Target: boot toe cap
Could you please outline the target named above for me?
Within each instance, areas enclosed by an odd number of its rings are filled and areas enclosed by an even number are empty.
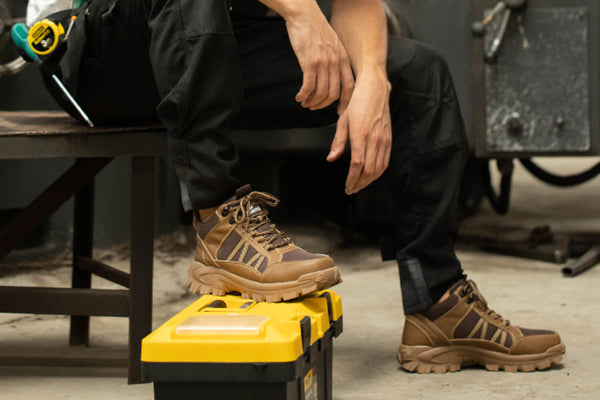
[[[264,283],[285,282],[296,280],[303,275],[331,268],[335,266],[334,262],[330,257],[323,255],[318,255],[320,256],[300,261],[283,261],[270,266],[263,272],[262,280]]]
[[[560,344],[561,343],[561,339],[558,333],[546,330],[542,331],[523,330],[524,336],[517,339],[511,348],[510,353],[516,355],[535,354],[544,353],[549,349]]]

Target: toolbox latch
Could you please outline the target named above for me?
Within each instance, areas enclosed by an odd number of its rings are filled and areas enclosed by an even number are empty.
[[[328,315],[330,323],[330,329],[332,333],[333,337],[338,337],[342,333],[343,327],[343,319],[342,321],[343,316],[339,316],[338,320],[334,320],[333,311],[333,301],[331,297],[331,293],[325,290],[319,297],[325,298],[327,302],[328,311]]]
[[[302,341],[303,351],[305,355],[310,348],[311,340],[311,332],[312,328],[311,319],[309,316],[304,316],[301,321],[300,319],[301,337]]]
[[[328,292],[324,292],[318,297],[323,297],[325,298],[327,302],[328,316],[329,318],[330,326],[335,322],[333,316],[333,307],[332,303],[331,294]]]

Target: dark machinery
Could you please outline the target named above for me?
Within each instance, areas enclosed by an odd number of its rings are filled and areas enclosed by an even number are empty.
[[[501,176],[500,190],[497,195],[492,187],[487,162],[483,174],[485,190],[495,211],[505,214],[509,207],[513,159],[517,159],[532,175],[548,184],[563,187],[579,185],[597,176],[600,172],[600,162],[582,173],[566,176],[549,173],[533,161],[531,157],[564,155],[579,156],[600,155],[600,124],[598,113],[594,111],[599,109],[600,32],[599,28],[600,10],[598,2],[593,0],[562,1],[558,0],[505,0],[497,2],[472,0],[473,15],[484,19],[472,25],[472,33],[477,39],[473,43],[473,99],[484,100],[473,104],[474,153],[477,158],[496,159]],[[598,239],[587,240],[583,250],[575,249],[573,236],[557,240],[550,234],[542,243],[499,243],[496,250],[505,253],[524,250],[521,255],[534,258],[544,258],[541,249],[551,248],[553,261],[564,262],[568,256],[582,256],[577,261],[563,268],[564,276],[574,276],[594,266],[598,260]]]
[[[513,159],[518,159],[529,172],[546,183],[562,187],[578,185],[597,176],[600,171],[600,163],[588,170],[572,176],[557,176],[539,167],[530,157],[566,155],[589,156],[600,154],[599,115],[590,111],[599,109],[598,83],[600,32],[598,28],[600,9],[598,2],[591,0],[564,1],[554,0],[504,0],[496,3],[492,1],[472,1],[474,18],[481,17],[482,21],[473,23],[472,32],[479,39],[473,40],[473,125],[474,153],[477,158],[496,159],[502,176],[500,194],[495,196],[487,178],[485,184],[495,209],[504,214],[508,209]]]

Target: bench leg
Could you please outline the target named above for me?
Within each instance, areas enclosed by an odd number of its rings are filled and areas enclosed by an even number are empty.
[[[78,256],[91,257],[93,246],[94,202],[94,178],[92,178],[83,188],[79,190],[75,196],[73,242],[73,255],[72,288],[91,288],[91,273],[78,267]],[[70,345],[89,345],[89,316],[83,316],[75,315],[71,316],[70,335],[69,341]]]
[[[154,231],[155,173],[155,157],[132,157],[131,174],[131,260],[130,289],[129,334],[129,383],[141,383],[141,339],[151,332],[152,316],[153,247]]]

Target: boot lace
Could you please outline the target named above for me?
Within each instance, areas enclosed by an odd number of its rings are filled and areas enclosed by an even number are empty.
[[[286,246],[293,241],[284,232],[277,229],[268,217],[268,209],[264,206],[273,207],[279,205],[279,200],[272,195],[267,193],[254,191],[243,197],[229,204],[224,211],[227,212],[233,208],[233,215],[230,221],[232,223],[245,224],[244,230],[253,238],[259,238],[257,243],[264,243],[264,249],[270,251],[276,248]]]
[[[480,310],[493,319],[506,326],[510,325],[510,321],[505,319],[499,314],[488,307],[488,303],[478,289],[476,285],[472,280],[468,280],[466,285],[459,293],[460,297],[467,297],[467,304],[475,303],[475,304]]]

